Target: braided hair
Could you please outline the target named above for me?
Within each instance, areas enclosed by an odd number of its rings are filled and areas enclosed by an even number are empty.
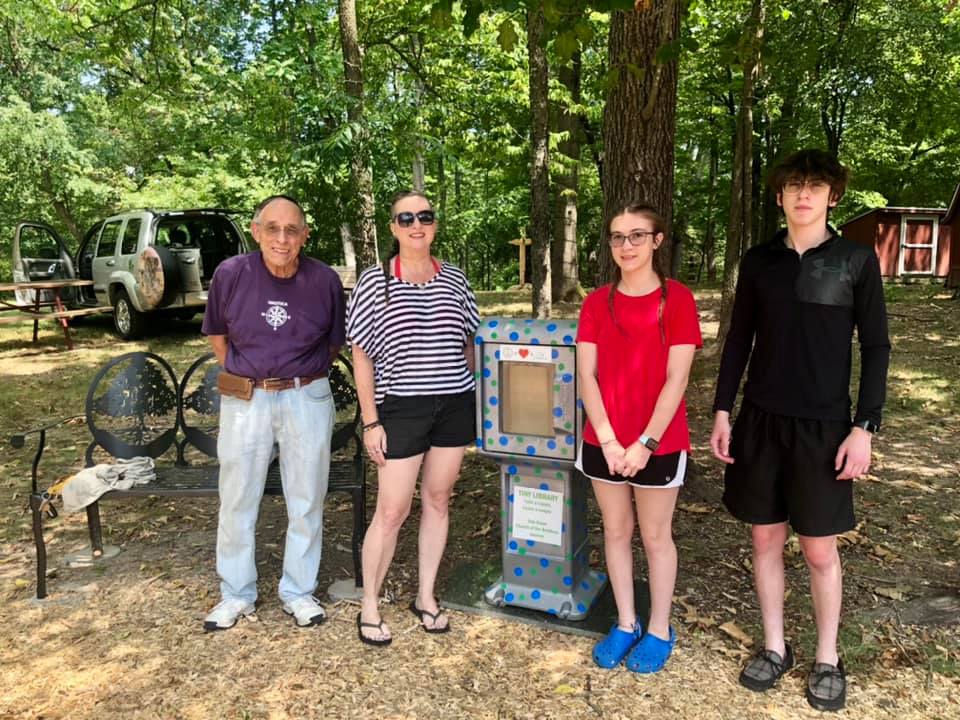
[[[389,286],[391,277],[390,268],[390,259],[400,254],[400,248],[398,239],[394,236],[391,249],[382,261],[382,268],[384,275],[384,296],[385,304],[389,304]],[[390,209],[391,223],[393,220],[396,206],[401,200],[412,197],[419,197],[430,203],[429,199],[422,192],[410,190],[405,190],[395,194],[391,200]]]
[[[614,219],[623,215],[634,214],[642,216],[652,223],[654,232],[664,234],[664,241],[654,249],[652,259],[652,266],[660,281],[660,301],[658,307],[658,323],[662,345],[666,343],[665,329],[663,317],[668,291],[667,277],[663,268],[661,250],[666,242],[666,224],[663,218],[655,208],[645,203],[631,202],[620,207],[611,217],[606,227],[608,241],[610,234],[610,225]],[[617,287],[622,278],[622,272],[619,266],[615,264],[614,275],[607,298],[610,315],[615,325],[622,333],[627,334],[616,318],[614,308],[614,301]]]

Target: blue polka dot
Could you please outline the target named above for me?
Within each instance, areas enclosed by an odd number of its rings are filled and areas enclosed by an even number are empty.
[[[481,438],[476,438],[475,443],[478,448],[482,448],[483,446],[483,439]]]
[[[571,586],[573,583],[573,578],[570,576],[564,576],[563,579],[563,584],[567,586]]]
[[[577,607],[578,612],[582,613],[586,612],[587,608],[583,603],[579,603],[578,602]]]
[[[517,341],[519,339],[520,335],[515,331],[510,333],[509,338],[509,339],[513,341]]]
[[[583,408],[583,404],[582,399],[577,399],[576,403],[577,407],[582,409]]]
[[[539,485],[539,489],[544,491],[549,489],[549,485],[546,483],[542,483]]]
[[[581,583],[581,587],[585,590],[589,590],[591,586],[590,587],[590,583],[586,581],[582,581]]]
[[[541,558],[539,562],[541,567],[545,568],[549,567],[549,560],[545,558]]]
[[[515,576],[519,577],[523,575],[524,574],[524,570],[520,567],[516,567],[515,569],[514,567],[514,572]]]
[[[536,454],[536,450],[535,446],[529,444],[526,448],[526,453],[529,455],[534,455]]]
[[[500,351],[501,350],[496,350],[494,354],[496,359],[499,360],[501,356]]]
[[[568,435],[565,437],[565,441],[567,445],[573,445],[575,441],[575,439],[573,435]]]
[[[605,582],[607,578],[607,576],[603,573],[598,573],[598,578],[600,582]]]
[[[487,419],[488,420],[484,420],[483,427],[488,430],[493,428],[493,423],[491,420]]]
[[[556,349],[552,349],[551,352],[551,356],[554,360],[559,358],[559,351]]]
[[[569,335],[565,335],[564,337],[563,335],[563,340],[564,344],[571,344],[575,341],[574,340],[573,336]]]
[[[514,475],[517,474],[517,466],[515,465],[508,465],[507,470],[508,474]]]
[[[498,326],[498,324],[499,324],[497,320],[490,320],[487,324],[489,328],[494,328]]]
[[[482,371],[482,377],[487,378],[491,377],[492,373],[490,369],[485,367]]]
[[[507,446],[509,442],[508,438],[504,436],[500,436],[499,440],[498,441],[501,446]]]
[[[556,616],[557,614],[557,610],[554,608],[549,608],[547,611],[548,614]]]
[[[550,323],[546,325],[546,329],[548,332],[552,332],[556,331],[557,327],[558,326],[554,323]]]
[[[518,544],[515,540],[511,540],[508,544],[509,549],[514,550],[518,549]]]
[[[535,545],[535,541],[529,540],[527,540],[526,543],[528,547],[534,547]]]
[[[541,596],[541,592],[538,590],[533,590],[531,593],[531,598],[535,600],[538,600]]]
[[[515,495],[511,494],[509,495],[508,496],[508,501],[512,503],[514,502],[514,496]]]
[[[534,320],[531,318],[525,319],[525,324],[529,325],[533,324]]]
[[[561,378],[564,383],[570,383],[573,379],[573,375],[570,373],[564,373]]]
[[[532,338],[529,342],[533,345],[538,345],[540,344],[540,340],[537,338]]]
[[[512,593],[507,593],[504,597],[507,602],[513,602],[514,598],[514,594]]]
[[[498,398],[495,396],[491,396],[489,399],[489,403],[494,406],[498,404]]]
[[[566,532],[566,524],[564,523],[562,523],[561,528],[561,532],[564,533]]]
[[[557,445],[556,441],[551,439],[547,441],[547,445],[548,449],[552,450],[556,449]]]
[[[476,345],[481,345],[484,343],[484,339],[480,336],[476,336],[474,341]]]

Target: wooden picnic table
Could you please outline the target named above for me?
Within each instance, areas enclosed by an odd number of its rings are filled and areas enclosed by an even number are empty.
[[[69,327],[69,318],[113,311],[112,306],[87,307],[69,310],[64,306],[61,296],[62,291],[66,288],[78,288],[92,286],[93,280],[71,279],[0,283],[0,310],[15,310],[21,315],[0,317],[0,323],[17,322],[22,321],[25,316],[33,319],[33,342],[37,343],[39,319],[52,318],[61,324],[68,349],[74,349]],[[1,297],[7,293],[14,293],[18,291],[34,291],[34,302],[30,304],[18,304],[16,299],[12,300]],[[42,299],[44,290],[52,294],[52,299]]]

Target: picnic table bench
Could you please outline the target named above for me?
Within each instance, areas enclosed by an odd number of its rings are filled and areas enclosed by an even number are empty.
[[[33,342],[37,344],[39,320],[46,318],[55,320],[61,325],[68,349],[74,349],[69,326],[69,319],[114,311],[111,305],[104,306],[67,309],[61,297],[62,291],[94,285],[92,280],[62,279],[52,280],[0,283],[0,324],[18,323],[27,320],[33,320]],[[3,295],[12,292],[18,296],[16,300],[3,299]],[[33,299],[25,303],[19,302],[24,294]]]
[[[84,416],[76,416],[11,436],[13,447],[23,447],[29,435],[38,438],[31,469],[30,502],[37,563],[37,599],[47,597],[47,556],[43,530],[44,517],[56,517],[56,510],[45,488],[38,485],[38,474],[44,453],[48,431],[82,417],[92,436],[84,455],[85,468],[116,459],[147,456],[155,459],[156,478],[147,484],[107,492],[85,509],[94,558],[103,554],[100,502],[156,496],[164,498],[218,496],[219,468],[216,457],[220,397],[216,382],[221,368],[211,352],[193,362],[179,382],[170,364],[156,353],[131,352],[112,359],[99,369],[88,387]],[[336,408],[336,418],[333,431],[328,493],[343,492],[351,494],[353,507],[352,550],[356,586],[361,586],[360,546],[366,529],[365,466],[359,433],[360,413],[349,360],[340,354],[328,373]],[[278,462],[274,461],[269,468],[264,495],[283,495]]]

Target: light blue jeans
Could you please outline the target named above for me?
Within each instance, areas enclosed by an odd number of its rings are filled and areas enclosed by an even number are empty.
[[[220,428],[218,441],[220,509],[217,542],[217,567],[223,599],[237,599],[253,603],[257,599],[255,552],[256,523],[274,445],[279,444],[279,462],[288,519],[282,577],[279,586],[279,596],[285,603],[312,593],[316,587],[321,555],[323,506],[328,484],[331,439],[335,408],[328,380],[323,377],[303,387],[274,392],[256,389],[250,401],[225,396],[221,397]]]

